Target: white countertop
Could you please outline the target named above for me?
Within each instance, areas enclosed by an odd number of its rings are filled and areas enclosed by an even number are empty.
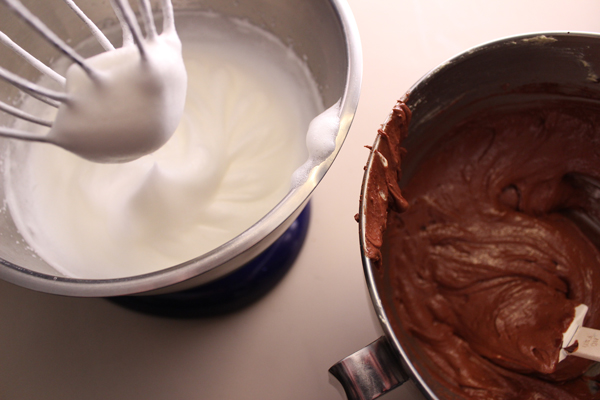
[[[173,320],[137,314],[100,299],[67,298],[38,293],[0,281],[0,399],[73,400],[199,399],[208,400],[236,399],[337,400],[345,399],[334,379],[326,372],[331,365],[379,337],[381,330],[372,310],[364,280],[358,245],[357,225],[353,218],[357,210],[360,185],[368,152],[363,146],[372,143],[376,132],[395,102],[418,78],[444,60],[472,46],[500,37],[527,32],[564,30],[600,32],[600,2],[596,0],[452,0],[349,0],[358,24],[364,52],[364,77],[360,104],[347,140],[333,166],[313,196],[311,225],[305,245],[296,263],[280,284],[261,301],[235,314],[217,318],[192,320]],[[382,398],[386,400],[421,398],[409,383]]]

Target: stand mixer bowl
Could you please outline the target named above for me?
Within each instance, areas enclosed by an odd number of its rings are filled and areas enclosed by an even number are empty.
[[[349,130],[358,102],[362,72],[361,50],[357,29],[348,5],[342,0],[296,0],[283,3],[271,0],[258,0],[250,2],[173,0],[175,15],[184,12],[212,12],[228,17],[242,19],[273,34],[292,49],[307,65],[318,86],[323,103],[327,107],[340,101],[340,125],[337,133],[335,150],[327,159],[312,169],[307,180],[293,189],[275,207],[256,223],[241,234],[216,249],[185,262],[156,272],[123,278],[90,280],[76,279],[62,275],[35,254],[19,233],[6,206],[0,210],[0,278],[12,283],[34,290],[55,294],[85,297],[108,297],[138,294],[153,295],[178,292],[212,282],[237,270],[259,255],[272,244],[290,227],[306,206],[312,193],[335,159]],[[70,39],[69,44],[74,47],[91,36],[74,13],[57,13],[60,0],[37,2],[30,7],[39,15],[43,15],[44,22],[59,35]],[[47,64],[59,58],[59,53],[27,28],[1,6],[0,25],[5,33]],[[77,3],[101,29],[117,25],[109,1],[82,1]],[[35,82],[39,77],[39,73],[25,64],[4,47],[0,51],[0,58],[5,68],[21,71],[18,75]],[[19,94],[12,86],[0,84],[0,100],[18,105]],[[9,125],[12,117],[0,114],[0,124]],[[0,181],[0,199],[5,197],[4,183]],[[8,144],[3,139],[0,143],[0,153]]]
[[[400,146],[407,150],[402,157],[400,188],[404,187],[419,168],[421,161],[437,149],[440,138],[453,126],[475,112],[484,109],[550,99],[574,99],[599,104],[600,94],[597,86],[600,61],[600,35],[593,33],[561,32],[545,32],[513,36],[486,43],[463,52],[433,69],[410,88],[403,100],[412,113],[407,136]],[[462,397],[448,389],[440,376],[435,374],[436,367],[417,339],[402,322],[395,300],[390,275],[389,244],[384,230],[381,248],[381,260],[370,259],[368,253],[367,226],[375,220],[383,215],[376,207],[369,211],[369,199],[378,196],[375,174],[378,151],[386,145],[382,135],[378,135],[366,166],[361,194],[359,217],[361,252],[366,281],[374,308],[384,333],[382,337],[332,366],[330,372],[342,383],[349,399],[373,400],[408,380],[412,380],[426,399],[458,399]]]

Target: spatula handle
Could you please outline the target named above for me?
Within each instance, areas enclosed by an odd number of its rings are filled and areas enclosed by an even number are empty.
[[[570,354],[576,356],[583,358],[600,362],[600,331],[598,330],[584,327],[580,327],[575,335],[574,340],[576,340],[578,345],[577,349]]]

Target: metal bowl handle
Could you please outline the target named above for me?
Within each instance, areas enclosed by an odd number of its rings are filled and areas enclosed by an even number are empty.
[[[393,352],[385,335],[330,367],[329,372],[340,382],[346,393],[348,400],[373,400],[399,386],[409,379]]]

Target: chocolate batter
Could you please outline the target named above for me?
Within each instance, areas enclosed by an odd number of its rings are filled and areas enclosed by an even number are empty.
[[[469,117],[450,130],[435,147],[400,193],[397,183],[400,177],[401,141],[406,135],[410,112],[402,102],[397,103],[391,118],[380,132],[382,143],[375,155],[371,185],[367,201],[368,223],[366,253],[378,264],[383,236],[389,243],[390,276],[395,303],[402,325],[418,342],[435,366],[425,373],[433,375],[452,392],[469,399],[579,399],[600,398],[600,394],[589,394],[595,383],[583,375],[593,363],[573,356],[558,364],[562,335],[574,318],[574,307],[581,303],[590,306],[584,326],[600,328],[600,253],[569,214],[571,209],[593,213],[597,208],[578,182],[578,173],[600,179],[600,108],[574,102],[564,101],[532,104],[511,110],[488,110]]]

